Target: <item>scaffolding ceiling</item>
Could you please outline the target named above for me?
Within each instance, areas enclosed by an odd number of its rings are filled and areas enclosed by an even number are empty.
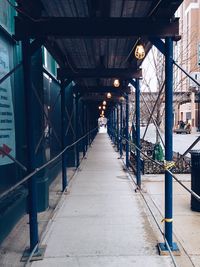
[[[144,46],[147,54],[152,45],[148,38],[165,38],[166,36],[177,37],[179,33],[178,28],[178,19],[174,18],[174,13],[182,2],[182,0],[135,0],[40,0],[17,0],[20,9],[19,16],[16,20],[16,38],[20,40],[28,37],[37,40],[44,40],[44,44],[59,64],[58,77],[60,79],[72,78],[82,91],[86,88],[92,88],[92,99],[95,91],[98,98],[98,93],[104,92],[106,87],[111,87],[115,78],[125,81],[143,76],[139,70],[142,60],[137,60],[134,56],[134,50],[137,44],[141,42]],[[127,82],[122,82],[120,88],[121,92],[127,86]],[[86,95],[90,94],[89,90],[85,89]]]

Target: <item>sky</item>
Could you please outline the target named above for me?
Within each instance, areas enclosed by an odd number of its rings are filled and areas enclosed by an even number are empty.
[[[153,47],[145,58],[142,64],[142,70],[144,79],[142,80],[141,81],[141,90],[144,91],[149,91],[149,90],[153,92],[157,91],[157,83],[156,76],[155,67],[153,63],[153,50],[155,54],[155,48]],[[147,86],[148,83],[148,88]]]

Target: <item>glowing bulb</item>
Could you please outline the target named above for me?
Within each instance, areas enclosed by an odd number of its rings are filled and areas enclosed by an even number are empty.
[[[101,106],[99,106],[99,110],[101,110]]]
[[[143,45],[137,45],[135,51],[135,57],[138,59],[143,59],[145,56],[145,51]]]
[[[122,102],[126,99],[122,96],[120,98],[121,103]]]
[[[106,101],[103,101],[103,105],[106,105]]]
[[[103,106],[103,110],[107,109],[105,108],[107,107]]]
[[[112,97],[111,93],[107,93],[107,98],[111,98]]]
[[[115,88],[116,87],[119,87],[120,85],[119,79],[115,79],[113,84]]]

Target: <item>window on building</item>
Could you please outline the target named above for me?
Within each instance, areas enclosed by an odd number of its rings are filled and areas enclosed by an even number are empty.
[[[12,4],[14,5],[15,1],[14,0],[10,0],[9,2],[5,0],[1,0],[0,3],[0,25],[7,31],[12,34],[13,32],[14,34],[14,17],[16,14],[16,12]]]

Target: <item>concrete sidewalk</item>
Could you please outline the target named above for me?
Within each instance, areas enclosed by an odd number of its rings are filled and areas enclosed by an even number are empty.
[[[200,213],[192,211],[190,207],[191,196],[181,185],[174,181],[173,184],[173,224],[173,228],[174,238],[178,245],[182,255],[176,258],[178,266],[185,267],[195,266],[198,267],[200,266]],[[164,210],[164,175],[154,175],[143,175],[142,179],[143,181],[143,189],[147,192],[146,197],[147,195],[148,202],[156,215],[158,222],[163,218]],[[186,187],[191,188],[191,174],[176,174],[176,176]]]
[[[156,245],[158,241],[158,233],[151,221],[151,217],[147,211],[139,193],[135,193],[133,185],[123,168],[121,160],[117,159],[118,155],[112,146],[107,134],[98,134],[92,146],[89,151],[87,159],[81,163],[80,170],[72,181],[69,187],[68,194],[64,196],[64,201],[53,220],[51,225],[48,230],[43,243],[47,245],[44,259],[41,261],[33,262],[31,266],[57,266],[80,267],[131,267],[135,266],[140,267],[149,266],[153,267],[160,266],[164,267],[173,265],[169,256],[162,257],[158,255]],[[159,237],[162,242],[161,234]]]

